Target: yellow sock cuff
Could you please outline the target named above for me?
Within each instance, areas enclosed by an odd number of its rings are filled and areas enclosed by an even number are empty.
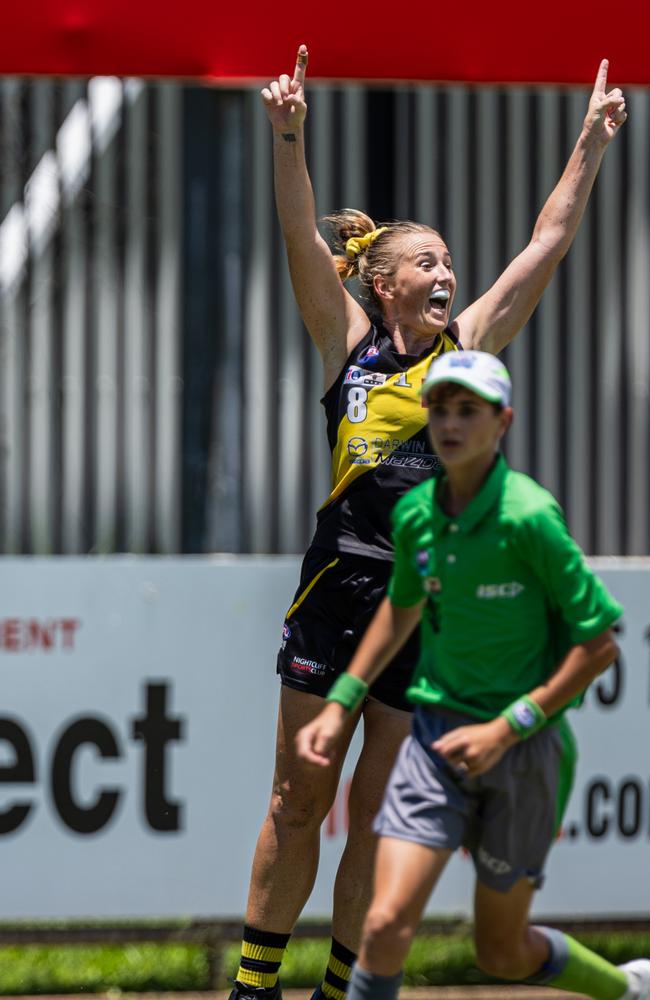
[[[278,980],[279,970],[290,935],[265,932],[245,925],[242,945],[240,963],[236,978],[240,982],[252,987],[269,989],[275,986]]]

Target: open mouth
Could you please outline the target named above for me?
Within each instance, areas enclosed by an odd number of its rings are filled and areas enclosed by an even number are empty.
[[[448,289],[438,289],[432,293],[429,299],[430,304],[439,308],[446,308],[450,298],[450,293]]]

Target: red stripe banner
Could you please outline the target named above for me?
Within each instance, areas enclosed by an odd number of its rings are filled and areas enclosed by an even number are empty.
[[[623,5],[582,0],[546,0],[539,4],[522,4],[520,0],[411,3],[339,4],[281,5],[256,1],[227,3],[190,0],[185,3],[155,0],[13,0],[4,5],[0,43],[0,71],[4,74],[93,75],[131,75],[153,77],[205,78],[228,82],[251,79],[268,80],[283,71],[292,73],[296,46],[303,41],[310,47],[310,78],[339,79],[592,84],[601,58],[609,58],[611,84],[650,84],[648,49],[650,6],[646,0],[635,0]]]

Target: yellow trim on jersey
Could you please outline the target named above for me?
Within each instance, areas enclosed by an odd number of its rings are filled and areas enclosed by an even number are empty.
[[[332,455],[332,490],[321,510],[340,496],[363,473],[376,469],[388,456],[421,430],[427,424],[427,412],[418,393],[433,358],[450,350],[459,351],[457,343],[444,332],[436,347],[425,357],[406,370],[389,376],[383,383],[366,388],[358,385],[350,385],[348,413],[341,418],[338,429],[337,442]]]
[[[286,614],[285,618],[291,617],[303,602],[318,581],[326,571],[334,567],[339,561],[339,557],[338,556],[316,574],[316,575],[298,597]]]

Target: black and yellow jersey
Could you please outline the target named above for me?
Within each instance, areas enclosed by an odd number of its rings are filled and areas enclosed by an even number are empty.
[[[438,460],[432,452],[427,429],[427,411],[422,403],[419,392],[432,358],[443,352],[462,349],[457,339],[448,329],[441,333],[432,347],[417,357],[398,353],[385,329],[373,325],[348,358],[340,374],[321,401],[326,411],[328,440],[332,451],[332,488],[329,496],[318,512],[316,532],[312,544],[323,548],[387,560],[392,559],[390,513],[395,502],[404,492],[432,474],[438,466]]]

